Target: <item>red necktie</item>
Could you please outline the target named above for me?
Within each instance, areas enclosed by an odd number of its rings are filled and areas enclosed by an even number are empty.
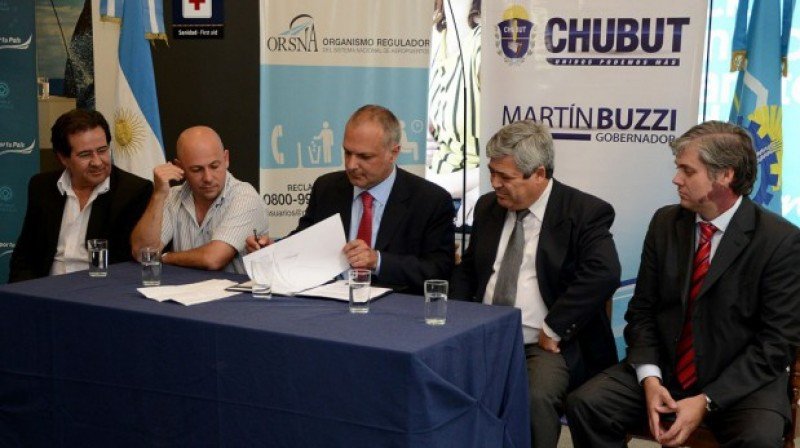
[[[372,234],[373,208],[373,198],[367,191],[361,192],[361,197],[363,208],[362,214],[357,234],[357,238],[365,242],[371,248]]]
[[[677,358],[676,373],[678,381],[685,390],[692,386],[697,380],[695,357],[695,350],[693,344],[693,338],[692,319],[694,303],[698,295],[710,265],[711,239],[717,229],[712,223],[700,222],[700,241],[694,257],[690,291],[686,314],[682,332],[678,344],[676,352]]]

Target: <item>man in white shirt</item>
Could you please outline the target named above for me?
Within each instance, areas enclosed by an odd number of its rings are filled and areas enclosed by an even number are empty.
[[[451,297],[519,308],[521,312],[529,381],[532,439],[534,447],[556,447],[560,432],[560,417],[567,392],[617,361],[615,345],[605,306],[619,285],[620,267],[610,228],[614,219],[614,210],[608,203],[552,179],[554,164],[553,140],[546,127],[531,121],[520,121],[505,126],[486,144],[493,191],[483,196],[477,202],[470,244],[453,276]]]
[[[664,207],[654,214],[645,239],[635,292],[627,308],[625,336],[629,348],[626,360],[596,376],[569,396],[567,413],[575,447],[622,447],[627,430],[647,423],[655,439],[664,446],[681,446],[702,420],[710,427],[721,447],[782,447],[782,435],[789,422],[788,369],[800,340],[800,230],[789,222],[753,203],[748,196],[756,180],[757,159],[749,133],[734,124],[712,121],[696,125],[671,144],[677,170],[674,179],[681,203]]]
[[[102,115],[95,111],[77,109],[67,112],[58,118],[51,129],[51,138],[54,151],[65,170],[36,174],[29,182],[28,196],[29,200],[23,227],[11,259],[9,281],[18,281],[88,269],[89,264],[86,239],[107,239],[109,243],[109,261],[113,263],[131,260],[130,235],[134,224],[142,214],[152,191],[152,183],[112,166],[110,148],[111,135],[108,124]]]
[[[194,126],[183,131],[177,141],[176,160],[156,167],[154,171],[154,192],[145,212],[133,231],[132,239],[133,253],[136,258],[142,247],[168,248],[162,255],[162,263],[195,268],[245,273],[241,257],[244,253],[246,237],[254,230],[260,234],[268,231],[266,205],[251,185],[240,181],[227,171],[229,164],[229,151],[225,149],[219,136],[213,129],[203,126]],[[170,188],[170,182],[185,183]]]

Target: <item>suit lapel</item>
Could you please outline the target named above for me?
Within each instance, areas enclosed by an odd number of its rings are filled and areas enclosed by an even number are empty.
[[[495,196],[492,196],[492,202],[486,220],[482,224],[480,231],[480,236],[476,235],[474,237],[476,242],[480,241],[480,247],[475,247],[475,258],[476,272],[478,273],[480,290],[478,290],[476,296],[479,301],[483,299],[488,281],[493,273],[493,269],[504,224],[506,218],[507,210],[498,204]]]
[[[410,195],[407,182],[405,177],[407,174],[397,167],[397,173],[394,184],[391,191],[384,209],[375,245],[375,249],[380,250],[386,250],[398,229],[402,227],[408,215],[408,202]]]
[[[557,274],[551,275],[551,271],[562,265],[566,250],[569,246],[570,230],[565,219],[565,214],[561,207],[566,203],[563,199],[564,190],[558,181],[552,179],[553,184],[541,228],[537,246],[536,263],[537,280],[540,292],[545,303],[548,307],[552,305],[555,299],[553,295],[551,281],[557,281]]]
[[[336,204],[330,204],[334,207],[332,215],[338,212],[341,216],[345,234],[345,239],[349,240],[350,225],[353,202],[353,187],[345,174],[344,174],[338,188],[339,190],[335,198]]]
[[[110,180],[109,191],[103,194],[98,195],[93,202],[86,233],[86,239],[104,238],[108,238],[108,233],[114,231],[110,227],[112,212],[112,207],[114,206],[113,195],[118,188],[117,184],[119,176],[116,167],[113,167],[110,176]]]
[[[695,213],[681,209],[682,216],[677,221],[675,229],[675,235],[677,251],[678,281],[677,285],[669,285],[673,287],[680,285],[680,296],[684,310],[688,301],[691,273],[693,267],[695,232]]]
[[[735,213],[730,222],[722,238],[711,262],[708,273],[703,281],[698,297],[701,297],[720,277],[728,268],[750,242],[750,236],[755,226],[755,206],[749,199],[743,198],[739,208]]]
[[[49,207],[44,213],[46,217],[49,213],[50,219],[46,220],[51,224],[45,226],[47,234],[45,235],[46,241],[48,241],[47,247],[52,247],[54,252],[57,247],[66,200],[66,195],[61,193],[55,181],[48,188],[52,195],[51,200],[42,202],[48,204],[52,204],[53,208]]]

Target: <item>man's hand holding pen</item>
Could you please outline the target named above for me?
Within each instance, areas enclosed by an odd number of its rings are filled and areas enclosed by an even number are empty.
[[[251,253],[269,245],[275,242],[266,234],[264,235],[259,235],[256,229],[253,229],[253,235],[247,237],[246,242],[246,248],[248,253]]]

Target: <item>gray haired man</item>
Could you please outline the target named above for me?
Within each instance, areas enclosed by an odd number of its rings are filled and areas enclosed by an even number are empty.
[[[473,230],[469,246],[453,277],[451,297],[496,305],[513,306],[521,310],[528,371],[533,447],[555,447],[560,433],[559,419],[567,392],[618,360],[605,305],[619,285],[620,267],[617,252],[609,229],[614,221],[614,210],[608,203],[553,179],[554,161],[553,140],[546,126],[530,121],[521,121],[507,125],[491,138],[487,146],[493,191],[481,197],[476,205]]]

